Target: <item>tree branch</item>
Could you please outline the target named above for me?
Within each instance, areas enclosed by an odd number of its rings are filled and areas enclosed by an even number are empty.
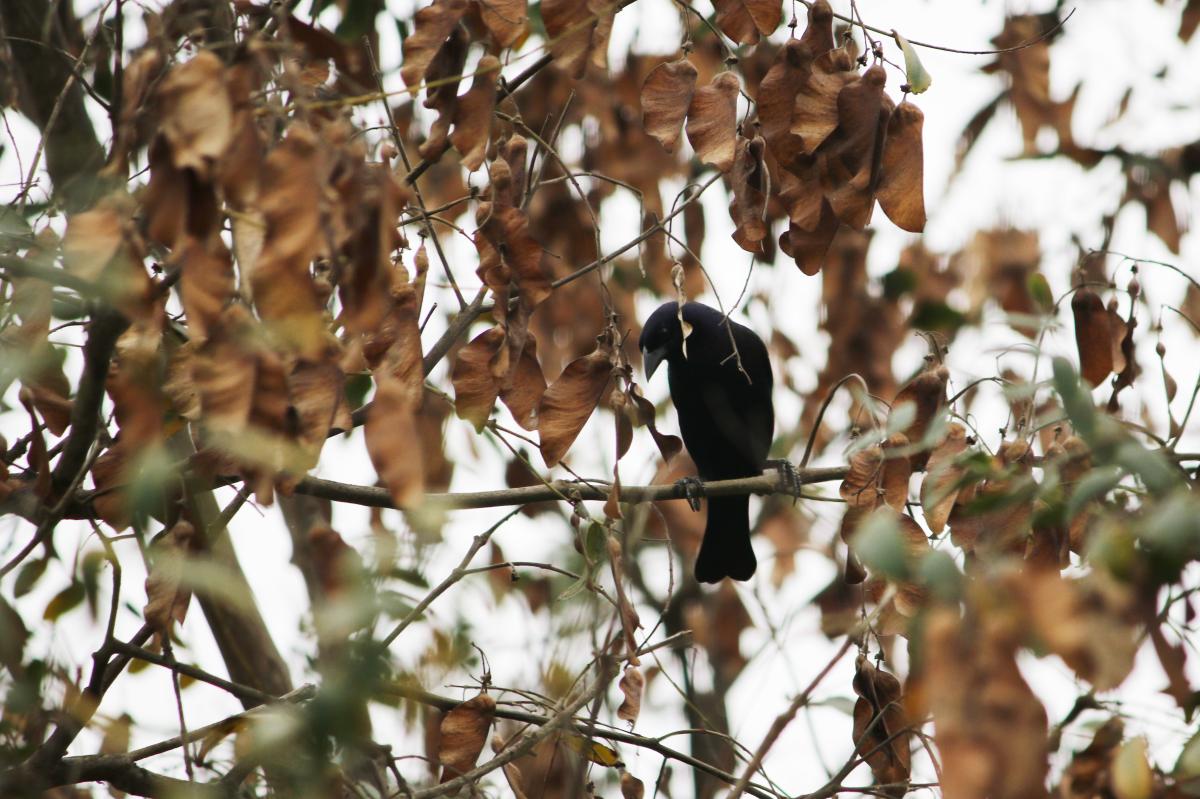
[[[424,505],[446,509],[475,509],[516,505],[563,499],[605,501],[610,496],[607,486],[563,480],[558,480],[546,485],[488,491],[434,494],[424,496]],[[296,492],[335,501],[372,507],[396,508],[386,488],[354,485],[307,476],[295,486]],[[758,477],[702,482],[705,495],[715,497],[754,494],[791,494],[790,482],[773,469]],[[687,498],[685,488],[676,484],[665,485],[621,486],[619,498],[623,502],[633,503]],[[809,484],[836,481],[844,478],[849,469],[839,466],[811,468],[796,470],[800,484]]]

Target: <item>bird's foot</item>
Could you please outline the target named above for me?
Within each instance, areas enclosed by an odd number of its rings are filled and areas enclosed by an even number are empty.
[[[795,466],[786,459],[773,459],[767,461],[766,466],[777,470],[785,489],[793,498],[793,505],[801,495],[802,483],[799,473]]]
[[[682,491],[683,497],[687,502],[690,508],[694,511],[700,511],[700,501],[706,494],[703,482],[698,477],[690,476],[678,480],[675,484],[676,488]]]

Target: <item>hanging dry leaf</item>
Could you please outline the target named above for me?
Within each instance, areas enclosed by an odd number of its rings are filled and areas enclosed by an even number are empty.
[[[498,46],[502,48],[519,47],[527,36],[529,31],[526,0],[477,0],[481,18]]]
[[[481,431],[487,422],[499,393],[499,388],[491,372],[490,364],[502,345],[504,336],[503,328],[496,326],[477,336],[458,351],[451,373],[451,381],[454,387],[456,415],[474,424],[477,431]]]
[[[730,214],[736,226],[733,238],[745,250],[752,252],[761,252],[761,242],[769,235],[769,228],[765,218],[770,182],[764,159],[765,143],[760,135],[751,140],[742,138],[738,141],[735,159],[730,177],[733,197],[730,207]]]
[[[442,771],[440,782],[444,783],[471,770],[475,765],[486,742],[495,711],[496,701],[487,694],[480,694],[452,709],[443,717],[440,727],[440,742],[437,755]]]
[[[680,139],[683,124],[694,95],[697,73],[695,66],[686,57],[678,60],[661,64],[649,73],[643,84],[641,94],[644,131],[659,142],[667,152],[673,153]]]
[[[866,657],[859,655],[853,685],[858,698],[853,711],[853,740],[857,749],[870,766],[877,784],[884,785],[904,784],[908,781],[911,771],[910,747],[912,735],[908,718],[904,708],[900,684],[896,677],[871,665]],[[883,788],[882,793],[896,797],[903,796],[907,791],[902,787]]]
[[[541,13],[551,51],[558,66],[571,77],[578,78],[582,76],[589,62],[602,68],[606,60],[606,50],[617,5],[611,0],[542,0]]]
[[[192,59],[172,69],[163,80],[157,92],[162,132],[169,144],[174,165],[177,169],[191,169],[204,181],[212,177],[215,165],[233,141],[234,110],[226,82],[225,67],[220,58],[208,50],[200,50]]]
[[[687,137],[701,162],[713,166],[723,172],[728,172],[733,165],[736,145],[736,121],[737,101],[740,91],[740,81],[733,71],[725,71],[714,76],[710,84],[696,90],[688,111],[686,129]]]
[[[186,616],[192,590],[181,585],[186,565],[187,555],[198,548],[199,542],[195,528],[188,521],[180,520],[152,548],[152,560],[150,570],[145,582],[147,602],[143,610],[143,618],[161,635],[167,635],[172,621],[182,624]]]
[[[388,374],[377,372],[375,397],[365,425],[365,437],[368,453],[375,468],[397,507],[406,508],[418,503],[424,492],[424,475],[421,452],[416,446],[420,440],[415,417],[419,395],[415,401],[410,387],[401,380]]]
[[[1075,338],[1080,360],[1081,376],[1094,387],[1101,385],[1113,370],[1113,356],[1112,337],[1109,324],[1109,314],[1104,303],[1098,295],[1089,288],[1081,286],[1075,291],[1071,304],[1075,327]]]
[[[777,29],[782,19],[782,4],[773,0],[714,0],[717,24],[724,33],[739,44],[756,44],[761,36],[768,36]]]
[[[950,423],[943,439],[930,453],[921,487],[921,500],[926,522],[931,532],[936,535],[941,533],[958,496],[960,482],[965,470],[956,463],[958,456],[967,449],[967,431],[960,423]]]
[[[922,140],[923,114],[919,108],[911,103],[905,101],[897,107],[890,119],[883,151],[880,180],[876,195],[881,208],[898,227],[910,232],[918,233],[924,230],[926,218],[923,188],[923,145]]]
[[[645,791],[644,783],[622,768],[620,771],[620,788],[623,799],[644,799]]]
[[[400,74],[414,97],[419,90],[427,69],[440,49],[468,8],[468,0],[435,0],[430,5],[417,11],[413,19],[413,32],[403,41],[403,61]]]
[[[538,412],[538,429],[541,453],[547,466],[557,465],[568,450],[603,395],[612,373],[611,343],[603,338],[592,353],[572,361],[545,391]]]
[[[483,164],[495,103],[497,82],[500,64],[499,60],[491,55],[485,55],[478,63],[471,89],[463,96],[458,99],[454,119],[454,130],[449,139],[462,156],[462,164],[470,173],[476,170]]]
[[[623,695],[623,700],[617,711],[618,718],[628,722],[631,727],[635,724],[640,714],[642,696],[645,685],[645,677],[638,666],[627,666],[619,683],[619,687]]]

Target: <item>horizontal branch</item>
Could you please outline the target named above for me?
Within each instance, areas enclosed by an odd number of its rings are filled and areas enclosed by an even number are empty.
[[[557,480],[545,485],[487,491],[435,494],[426,494],[423,501],[425,507],[448,509],[474,509],[520,505],[537,502],[567,500],[606,501],[613,489],[607,484]],[[381,487],[353,485],[308,476],[297,484],[295,492],[329,500],[372,507],[397,508],[386,489]],[[714,497],[755,494],[792,494],[788,480],[777,471],[771,470],[758,477],[702,482],[704,495]],[[687,498],[686,487],[678,483],[640,486],[620,486],[618,498],[621,502],[633,503]],[[848,474],[846,466],[798,469],[796,473],[800,484],[811,484],[841,480]]]

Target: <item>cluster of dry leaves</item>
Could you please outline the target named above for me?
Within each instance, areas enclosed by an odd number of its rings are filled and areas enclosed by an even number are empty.
[[[768,264],[781,252],[823,283],[821,324],[830,345],[814,389],[800,391],[789,369],[805,348],[777,330],[769,337],[784,389],[802,395],[804,409],[784,440],[812,431],[818,454],[841,432],[823,414],[826,397],[849,385],[854,442],[838,495],[845,507],[835,548],[844,572],[816,600],[828,636],[852,634],[868,607],[879,660],[857,659],[851,743],[885,796],[906,794],[923,725],[932,718],[941,786],[947,798],[1044,796],[1057,734],[1016,663],[1023,653],[1055,654],[1097,693],[1121,687],[1148,637],[1181,711],[1192,714],[1198,695],[1186,677],[1187,654],[1155,599],[1180,573],[1133,556],[1138,516],[1170,504],[1169,492],[1144,500],[1095,476],[1116,461],[1152,484],[1156,478],[1123,438],[1071,404],[1063,384],[1057,401],[1006,373],[1012,416],[992,450],[951,411],[943,347],[995,303],[1015,332],[1036,343],[1057,313],[1034,232],[1009,229],[978,231],[961,251],[945,257],[914,243],[879,286],[865,269],[875,203],[902,230],[924,229],[922,112],[910,99],[889,97],[885,65],[859,57],[852,35],[836,41],[830,4],[815,0],[802,34],[774,43],[784,7],[768,0],[715,0],[715,27],[744,49],[735,62],[718,36],[689,36],[679,57],[628,56],[619,70],[608,70],[608,40],[621,0],[544,0],[536,28],[525,0],[435,0],[411,18],[400,71],[409,99],[388,108],[384,140],[372,139],[345,109],[379,99],[371,36],[351,43],[311,23],[243,1],[234,7],[250,34],[237,48],[180,53],[156,37],[125,65],[107,177],[122,183],[141,160],[149,175],[132,193],[119,188],[68,220],[61,241],[46,226],[19,257],[67,276],[62,284],[95,305],[78,380],[69,379],[50,339],[64,297],[38,275],[6,274],[4,352],[20,354],[21,401],[29,417],[25,472],[0,461],[0,500],[30,490],[49,508],[74,502],[119,531],[155,515],[171,522],[152,547],[144,620],[165,639],[189,607],[188,558],[205,544],[198,520],[178,513],[176,480],[241,481],[262,505],[291,490],[318,464],[327,437],[363,424],[366,450],[395,507],[418,508],[426,491],[447,489],[453,465],[442,437],[450,412],[509,444],[497,403],[532,437],[547,469],[561,464],[598,408],[612,416],[612,494],[600,522],[572,514],[583,575],[571,588],[522,576],[517,587],[533,612],[597,587],[602,564],[611,571],[622,672],[617,718],[633,726],[659,666],[642,668],[637,653],[638,610],[657,601],[637,572],[637,540],[666,536],[686,559],[698,547],[704,519],[679,501],[632,507],[622,502],[619,464],[644,426],[663,457],[656,482],[669,482],[693,471],[634,380],[635,297],[701,294],[705,218],[695,194],[665,197],[663,186],[714,172],[726,181],[736,244]],[[426,753],[442,785],[473,771],[488,745],[499,755],[530,747],[501,768],[515,796],[569,792],[590,763],[614,770],[625,798],[644,795],[614,747],[566,728],[533,741],[526,726],[504,718],[486,684],[479,694],[427,722]],[[1119,418],[1122,392],[1140,384],[1137,280],[1116,292],[1101,257],[1082,260],[1070,301],[1082,378],[1097,389],[1112,378],[1104,419]],[[1088,169],[1113,154],[1077,144],[1070,129],[1074,99],[1051,99],[1049,40],[1002,52],[986,71],[1006,73],[1010,85],[968,125],[962,158],[1003,101],[1014,106],[1030,156],[1044,127],[1057,132],[1058,152]],[[688,695],[689,709],[718,707],[749,661],[739,641],[753,616],[728,584],[708,593],[688,585],[662,612],[667,634],[689,632],[714,672],[713,692]],[[1058,778],[1062,796],[1175,797],[1200,766],[1166,775],[1114,717]],[[1148,228],[1177,252],[1183,230],[1170,191],[1200,170],[1194,143],[1156,154],[1153,168],[1123,152],[1128,202],[1145,205]],[[351,597],[378,574],[326,523],[309,531],[315,580],[326,600]],[[442,241],[455,234],[471,240],[479,294],[461,300],[443,341],[421,340],[439,270],[456,296],[465,270],[445,258]],[[771,579],[777,588],[792,575],[812,519],[785,501],[765,501],[758,527],[775,551]],[[618,190],[638,197],[645,234],[617,258],[600,251],[597,208]],[[111,400],[112,418],[87,445],[80,475],[56,475],[52,460],[79,428],[88,384]],[[924,369],[901,383],[890,365],[900,343],[915,330],[935,333]],[[575,675],[557,662],[544,668],[544,711],[579,699]],[[543,32],[548,56],[509,83],[499,76],[507,54]],[[1003,50],[1038,39],[1054,21],[1014,15],[994,43]],[[519,573],[491,542],[492,586],[498,598],[512,591]],[[545,474],[512,446],[507,485],[540,485]],[[457,668],[463,653],[440,628],[423,658]],[[888,670],[897,635],[908,638],[912,665],[903,680]],[[565,161],[556,144],[572,128],[585,143],[577,162]],[[445,394],[425,382],[443,357],[451,358]],[[1179,35],[1190,37],[1200,13],[1190,1]],[[1118,553],[1081,570],[1101,541]],[[1178,390],[1158,350],[1168,405]],[[961,572],[943,550],[946,536],[966,566]],[[375,390],[369,406],[354,401],[366,380]],[[734,772],[732,747],[711,765]],[[1168,406],[1170,440],[1184,432]],[[673,158],[685,136],[694,159]]]

